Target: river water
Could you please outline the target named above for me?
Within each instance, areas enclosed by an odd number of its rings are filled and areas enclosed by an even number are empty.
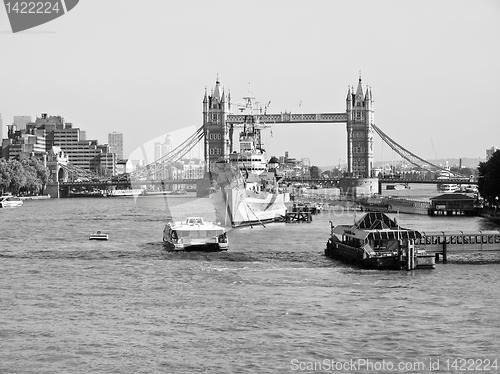
[[[361,212],[327,210],[314,217],[311,223],[273,224],[229,230],[230,250],[222,253],[175,253],[166,251],[162,241],[162,232],[167,214],[165,197],[154,196],[134,198],[81,198],[26,201],[22,208],[0,209],[0,373],[232,373],[359,372],[498,372],[500,345],[500,254],[450,256],[447,264],[438,263],[434,270],[396,271],[368,271],[355,268],[325,257],[323,253],[330,229],[330,220],[335,224],[352,222]],[[403,226],[419,229],[500,229],[480,217],[434,217],[401,215],[398,222]],[[212,221],[215,215],[210,200],[182,196],[168,198],[168,205],[176,221],[193,214]],[[88,241],[88,235],[98,230],[109,233],[108,242]]]

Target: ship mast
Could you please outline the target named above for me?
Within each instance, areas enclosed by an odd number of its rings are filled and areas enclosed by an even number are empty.
[[[243,125],[243,130],[240,134],[240,140],[241,136],[250,137],[254,139],[255,148],[263,152],[262,146],[263,146],[261,138],[261,125],[255,115],[260,113],[258,113],[259,108],[257,108],[258,104],[259,103],[255,101],[255,97],[251,96],[251,91],[249,91],[247,96],[243,97],[245,103],[239,105],[239,110],[246,113],[244,118]],[[270,101],[266,106],[265,110],[267,111],[267,108],[270,103]],[[260,108],[261,113],[263,108]]]

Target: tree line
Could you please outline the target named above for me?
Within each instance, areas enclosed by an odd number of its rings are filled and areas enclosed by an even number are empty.
[[[478,173],[479,171],[478,184],[478,191],[488,205],[493,206],[499,205],[500,193],[500,151],[496,151],[487,162],[479,162]]]
[[[17,160],[16,159],[8,160],[0,157],[0,193],[10,192],[16,195],[37,195],[44,192],[43,191],[50,177],[50,173],[47,167],[45,167],[42,161],[36,158]]]

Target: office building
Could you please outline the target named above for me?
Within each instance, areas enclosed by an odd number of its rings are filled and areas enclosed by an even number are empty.
[[[161,158],[166,155],[172,151],[172,140],[171,135],[167,135],[164,142],[163,143],[157,142],[154,143],[154,159],[157,160]]]
[[[132,168],[133,171],[141,168],[145,166],[145,164],[144,160],[140,159],[136,160],[128,160],[131,162]]]
[[[48,116],[45,112],[34,122],[30,122],[26,124],[24,129],[20,129],[14,124],[8,126],[8,139],[4,139],[2,145],[2,155],[7,158],[17,158],[21,159],[33,156],[41,158],[55,147],[63,152],[71,164],[78,168],[98,173],[102,175],[111,176],[116,175],[116,156],[110,152],[108,145],[99,145],[97,140],[86,140],[85,133],[78,128],[73,127],[72,123],[66,122],[62,116]]]
[[[499,149],[495,147],[491,147],[491,148],[486,150],[486,161],[488,161],[496,151],[500,150]]]
[[[116,154],[117,159],[122,160],[123,158],[123,133],[113,132],[108,134],[108,141],[110,152]]]
[[[7,126],[7,138],[2,140],[2,157],[9,159],[27,159],[33,156],[40,158],[42,158],[46,151],[46,135],[45,130],[42,129],[18,130],[15,124],[11,124]]]
[[[30,116],[14,116],[14,119],[13,124],[16,125],[17,130],[25,130],[27,124],[32,122],[32,117]]]

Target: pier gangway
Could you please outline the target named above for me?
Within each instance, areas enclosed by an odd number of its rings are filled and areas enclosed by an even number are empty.
[[[417,239],[415,245],[420,248],[425,250],[427,253],[436,255],[436,261],[441,254],[443,258],[443,262],[446,262],[448,253],[474,253],[483,252],[500,251],[500,230],[470,231],[453,231],[420,231],[421,237]]]

